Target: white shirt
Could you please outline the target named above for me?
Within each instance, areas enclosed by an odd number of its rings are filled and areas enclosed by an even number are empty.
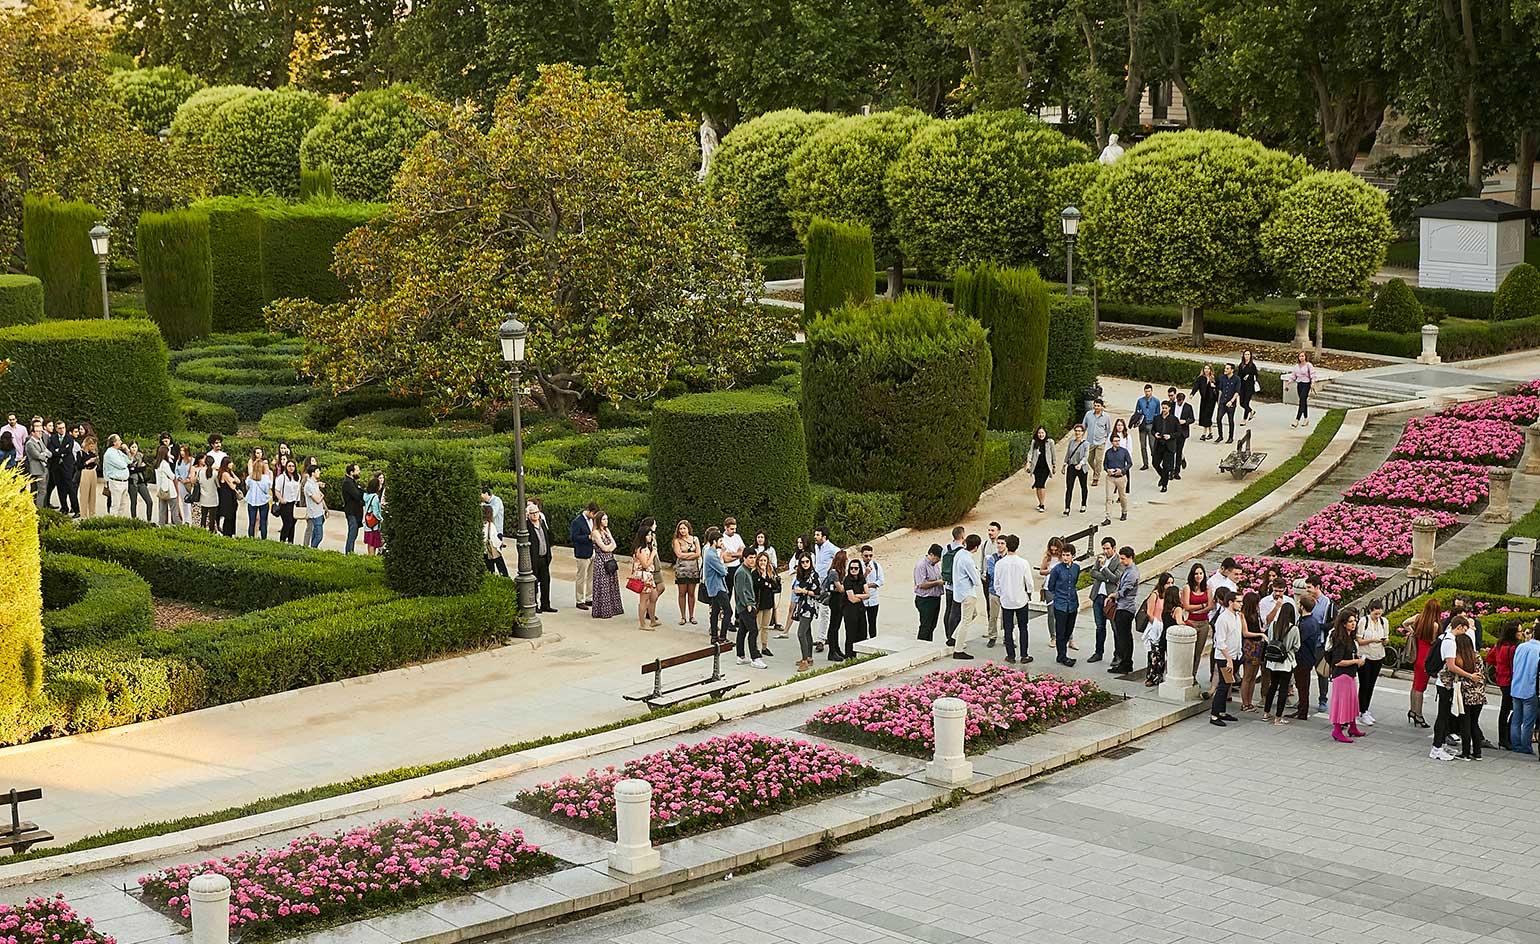
[[[247,490],[246,499],[246,504],[253,507],[260,507],[268,504],[271,498],[272,478],[270,473],[266,473],[259,478],[248,475],[245,481]]]
[[[282,474],[277,478],[274,489],[279,504],[293,504],[299,501],[301,486],[301,481],[297,478],[291,478],[286,474]]]
[[[214,458],[214,466],[217,470],[223,463],[228,454],[222,450],[210,450],[207,455]]]
[[[1274,610],[1281,602],[1293,602],[1286,592],[1283,597],[1275,599],[1270,590],[1259,602],[1259,613],[1263,626],[1267,626]]]
[[[1457,658],[1457,646],[1454,633],[1447,630],[1440,638],[1440,671],[1435,677],[1435,686],[1442,688],[1448,688],[1443,679],[1443,667],[1449,659]]]
[[[1222,573],[1210,577],[1208,583],[1208,591],[1212,601],[1216,596],[1219,588],[1226,587],[1240,597],[1239,589],[1236,584]],[[1218,607],[1217,602],[1210,612],[1211,621],[1217,617]],[[1261,612],[1259,602],[1259,613],[1263,618],[1265,623],[1266,614]]]
[[[992,587],[1000,598],[1000,606],[1005,609],[1018,610],[1027,606],[1033,597],[1035,590],[1032,574],[1033,568],[1018,554],[1009,553],[996,559],[995,568],[995,577]]]
[[[773,570],[778,570],[778,557],[774,548],[770,546],[755,545],[752,552],[756,554],[767,553],[770,559]]]
[[[864,602],[865,607],[875,607],[880,603],[878,592],[884,581],[883,572],[879,563],[874,560],[868,565],[864,561],[865,589],[869,595]]]
[[[1242,647],[1242,621],[1239,613],[1226,607],[1213,622],[1213,650],[1215,658],[1221,658],[1233,661],[1241,657]]]
[[[724,563],[729,567],[735,567],[742,563],[742,552],[746,546],[741,534],[735,533],[731,535],[724,534],[721,539],[721,548],[723,552],[736,552],[740,555],[731,562],[726,561],[724,555]]]

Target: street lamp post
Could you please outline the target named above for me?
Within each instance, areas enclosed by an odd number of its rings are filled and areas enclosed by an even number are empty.
[[[107,272],[109,253],[110,231],[104,223],[98,222],[88,233],[93,252],[98,260],[102,311],[102,317],[110,320],[110,312],[107,279]]]
[[[1072,298],[1074,293],[1074,272],[1073,268],[1074,256],[1074,247],[1081,215],[1080,211],[1075,206],[1068,206],[1061,212],[1061,224],[1064,237],[1065,235],[1067,256],[1066,263],[1066,288],[1067,296]]]
[[[515,638],[540,638],[544,632],[537,606],[536,580],[533,574],[524,477],[521,408],[522,372],[527,334],[526,325],[511,317],[500,325],[499,339],[504,360],[511,365],[514,381],[514,456],[517,490],[517,512],[518,527],[516,533],[517,563],[516,587],[519,616],[514,632]]]

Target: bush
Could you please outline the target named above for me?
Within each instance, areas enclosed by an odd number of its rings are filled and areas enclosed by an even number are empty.
[[[1041,224],[1044,244],[1047,248],[1047,261],[1039,267],[1041,275],[1062,282],[1066,274],[1066,244],[1062,229],[1062,212],[1069,206],[1085,207],[1087,193],[1109,165],[1089,161],[1069,164],[1053,170],[1048,181],[1047,198],[1044,202]]]
[[[337,196],[333,172],[329,165],[323,164],[317,167],[301,167],[300,194],[301,201],[326,200],[336,200]]]
[[[1063,437],[1069,430],[1072,423],[1080,419],[1078,411],[1078,400],[1072,402],[1066,399],[1044,399],[1039,423],[1044,427],[1050,438],[1057,440]]]
[[[263,235],[262,210],[278,206],[277,201],[246,197],[219,197],[194,204],[194,208],[203,211],[209,218],[211,259],[213,279],[212,323],[214,331],[229,332],[265,329],[262,312],[267,299],[264,293],[262,267]]]
[[[153,605],[149,584],[127,568],[111,562],[66,554],[47,554],[42,560],[43,625],[45,650],[49,652],[99,643],[153,627]]]
[[[41,591],[39,532],[36,508],[27,486],[27,477],[17,470],[0,468],[0,611],[6,615],[0,622],[0,720],[38,690],[42,676],[44,633],[40,614],[43,606]]]
[[[987,263],[975,270],[962,270],[954,281],[957,312],[975,318],[988,330],[992,364],[991,397],[988,425],[993,430],[1033,430],[1038,422],[1047,375],[1049,323],[1049,291],[1035,270],[1001,269]]]
[[[203,707],[206,701],[200,670],[174,659],[145,659],[120,645],[84,648],[49,657],[42,696],[28,703],[10,724],[0,724],[0,743],[18,743],[40,737],[76,734],[163,717]]]
[[[1173,385],[1186,390],[1200,374],[1204,364],[1214,362],[1177,357],[1109,350],[1101,350],[1098,355],[1101,376],[1120,377],[1154,384],[1158,386]],[[1282,379],[1276,371],[1259,371],[1259,378],[1262,388],[1260,396],[1273,399],[1282,399]]]
[[[902,496],[892,492],[856,492],[814,483],[812,487],[814,526],[823,528],[830,541],[842,548],[869,541],[901,527],[903,517]]]
[[[653,407],[648,478],[652,484],[652,508],[662,533],[671,534],[678,520],[691,520],[697,533],[731,515],[739,518],[745,531],[764,529],[774,547],[790,548],[796,535],[809,532],[813,523],[813,505],[809,486],[807,446],[797,403],[774,393],[755,391],[730,391],[689,395],[659,402]],[[724,456],[701,448],[702,443],[731,443],[730,454],[740,461],[723,461]]]
[[[623,489],[594,486],[578,482],[559,481],[548,487],[535,489],[530,493],[539,498],[552,527],[553,541],[564,546],[569,544],[567,525],[593,500],[609,516],[612,531],[619,540],[629,540],[635,533],[640,522],[650,515],[650,497],[648,493]],[[513,472],[488,477],[501,493],[510,493],[513,482]],[[665,529],[660,525],[660,533]]]
[[[428,130],[427,123],[411,106],[401,85],[356,93],[329,113],[305,135],[300,147],[301,164],[308,168],[330,167],[338,194],[346,200],[383,201],[388,198],[395,174],[406,154]]]
[[[1096,383],[1098,375],[1098,354],[1095,344],[1095,324],[1089,300],[1082,298],[1069,299],[1055,294],[1050,299],[1048,338],[1048,348],[1052,353],[1047,365],[1044,396],[1052,398],[1067,399],[1076,404],[1088,388]]]
[[[191,348],[192,357],[177,356],[185,352],[178,352],[171,357],[172,373],[179,379],[204,383],[284,386],[298,383],[295,355],[285,353],[275,354],[254,353],[261,349],[248,349],[251,353],[206,354],[207,349]]]
[[[335,245],[348,233],[380,213],[384,208],[377,204],[314,203],[277,208],[265,208],[262,214],[262,262],[264,298],[269,301],[281,298],[307,298],[323,304],[341,300],[345,294],[343,285],[331,270]]]
[[[1495,294],[1488,292],[1442,288],[1413,287],[1412,291],[1425,306],[1439,309],[1452,316],[1483,320],[1492,320],[1494,312]]]
[[[1540,271],[1528,263],[1521,263],[1509,272],[1501,284],[1493,300],[1492,316],[1497,322],[1540,316]]]
[[[1383,193],[1348,171],[1311,173],[1279,194],[1276,210],[1261,224],[1261,255],[1285,286],[1302,295],[1314,298],[1361,293],[1385,260],[1387,247],[1395,235]]]
[[[204,88],[193,93],[176,109],[170,124],[171,137],[183,143],[194,146],[204,146],[216,112],[227,103],[246,96],[259,94],[261,90],[245,85],[224,85]]]
[[[233,194],[269,194],[292,198],[298,194],[300,165],[299,152],[301,139],[329,111],[326,100],[313,93],[288,88],[261,91],[233,97],[217,108],[203,138],[210,151],[221,192]]]
[[[141,216],[137,233],[138,257],[143,277],[146,307],[168,344],[178,348],[193,338],[206,336],[212,332],[212,268],[208,217],[195,209],[162,213],[146,213]]]
[[[768,281],[803,278],[805,274],[804,263],[804,255],[800,254],[793,255],[768,256],[759,258],[758,261],[762,269],[763,278]]]
[[[31,275],[0,273],[0,327],[12,325],[31,324],[42,321],[44,317],[44,292],[41,280]]]
[[[100,209],[82,202],[60,200],[54,197],[29,195],[24,199],[23,228],[28,273],[41,281],[44,293],[44,310],[48,319],[100,318],[102,303],[98,265],[90,243],[89,232],[102,217]]]
[[[483,529],[478,478],[467,453],[430,443],[413,445],[392,456],[389,467],[390,490],[382,521],[386,585],[403,594],[450,596],[475,591],[484,577]]]
[[[1423,323],[1423,311],[1420,303],[1403,280],[1394,277],[1379,288],[1371,306],[1370,330],[1398,333],[1419,332]]]
[[[875,259],[870,228],[860,224],[844,224],[816,217],[807,228],[806,274],[804,284],[804,319],[847,304],[866,304],[875,295]]]
[[[309,386],[233,385],[214,383],[200,383],[177,380],[172,386],[178,396],[217,403],[233,409],[240,420],[256,420],[272,409],[304,402],[315,396],[316,391]]]
[[[759,254],[793,253],[799,250],[797,234],[792,227],[785,200],[787,166],[793,152],[813,132],[834,120],[834,116],[824,112],[805,112],[795,109],[786,109],[761,115],[733,128],[712,158],[705,186],[712,197],[732,199],[734,217],[752,252]],[[797,275],[771,274],[767,265],[766,278],[793,278]]]
[[[102,438],[112,432],[149,432],[172,428],[178,415],[168,379],[166,350],[157,328],[144,320],[96,320],[84,321],[50,321],[41,324],[0,328],[0,360],[10,360],[10,369],[0,375],[0,400],[19,415],[58,416],[90,420]]]
[[[147,134],[154,135],[170,127],[180,106],[205,85],[201,80],[176,66],[159,66],[149,68],[117,70],[109,76],[108,83],[113,95],[122,106],[135,126]]]
[[[240,418],[234,409],[224,404],[184,397],[179,404],[179,410],[183,421],[180,428],[233,436],[239,429]]]
[[[905,524],[927,527],[953,522],[975,504],[982,489],[985,422],[989,409],[991,364],[986,331],[975,320],[951,315],[941,301],[924,296],[909,296],[866,308],[845,307],[809,322],[803,372],[805,424],[812,476],[818,481],[856,491],[891,489],[902,494]],[[654,468],[653,483],[665,482]]]

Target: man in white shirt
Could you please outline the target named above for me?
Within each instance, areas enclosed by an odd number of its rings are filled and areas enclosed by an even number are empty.
[[[1029,604],[1035,592],[1032,570],[1027,561],[1019,556],[1020,538],[1013,534],[1003,537],[1005,553],[995,561],[995,575],[993,586],[998,595],[998,603],[1005,632],[1006,662],[1011,663],[1018,662],[1016,634],[1019,634],[1020,662],[1029,664],[1034,659],[1028,652],[1028,636]]]
[[[215,469],[219,470],[228,454],[223,449],[223,438],[216,434],[210,436],[208,440],[208,449],[207,456],[213,459]]]
[[[1445,749],[1444,744],[1453,737],[1456,721],[1453,711],[1453,687],[1446,683],[1441,671],[1434,676],[1437,700],[1437,715],[1434,727],[1433,745],[1429,757],[1436,760],[1453,760],[1454,756]],[[1450,667],[1458,652],[1456,637],[1469,631],[1468,620],[1462,616],[1454,616],[1435,644],[1439,646],[1439,661],[1441,669]]]
[[[820,527],[813,530],[813,547],[814,568],[822,587],[826,584],[825,578],[839,549],[833,542],[828,539],[826,531]],[[820,602],[817,608],[817,625],[814,637],[816,651],[823,651],[831,614],[828,602]]]
[[[1000,622],[1000,601],[993,587],[993,569],[995,563],[1003,553],[1003,548],[1000,544],[1002,526],[997,522],[991,521],[987,529],[987,536],[983,544],[984,552],[982,572],[987,618],[987,647],[993,648],[996,644]]]
[[[727,582],[729,587],[733,587],[733,582],[743,558],[745,547],[745,543],[738,531],[736,518],[726,517],[723,524],[723,535],[721,541],[721,557],[728,570]]]
[[[976,534],[970,534],[964,542],[962,550],[953,556],[952,584],[948,591],[955,605],[947,611],[945,627],[948,645],[954,647],[953,659],[968,660],[975,658],[965,651],[968,630],[976,616],[979,594],[982,588],[982,581],[975,555],[983,540]]]
[[[1274,581],[1271,587],[1267,589],[1267,594],[1260,599],[1258,610],[1264,628],[1272,625],[1274,615],[1279,605],[1286,601],[1291,601],[1288,583],[1281,578]]]
[[[875,638],[877,634],[877,621],[879,602],[879,591],[884,582],[884,575],[880,563],[875,561],[873,549],[870,544],[863,544],[860,550],[862,559],[866,592],[868,596],[864,603],[866,638]]]
[[[1227,557],[1221,563],[1218,573],[1210,577],[1208,583],[1208,589],[1212,601],[1220,588],[1227,588],[1238,597],[1241,596],[1237,581],[1241,574],[1239,567],[1233,557]],[[1210,610],[1210,625],[1218,617],[1219,609],[1217,602]],[[1264,620],[1267,614],[1261,614]]]

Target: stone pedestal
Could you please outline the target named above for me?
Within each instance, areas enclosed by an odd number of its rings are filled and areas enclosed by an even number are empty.
[[[614,788],[616,807],[617,840],[608,857],[609,868],[632,876],[660,868],[660,853],[650,843],[650,807],[652,788],[649,782],[637,778],[618,781]]]
[[[1194,318],[1194,311],[1192,307],[1187,305],[1181,305],[1181,321],[1179,327],[1179,335],[1189,337],[1193,334]]]
[[[965,727],[968,709],[966,703],[960,699],[947,697],[936,699],[933,704],[934,749],[933,758],[926,768],[925,778],[927,782],[945,786],[956,786],[969,782],[973,776],[973,765],[966,760],[964,745]]]
[[[1533,596],[1535,588],[1533,584],[1533,558],[1536,552],[1537,540],[1532,538],[1515,537],[1507,541],[1507,563],[1506,592],[1511,595],[1524,596]]]
[[[192,944],[230,944],[230,916],[231,884],[225,876],[212,873],[204,873],[191,879],[187,887],[192,931]]]
[[[1511,482],[1514,474],[1512,469],[1505,467],[1490,467],[1488,471],[1489,491],[1489,503],[1487,509],[1480,515],[1480,520],[1493,523],[1507,523],[1512,520],[1510,505]]]
[[[1540,420],[1525,428],[1525,450],[1522,471],[1526,474],[1540,474]]]
[[[1439,333],[1439,327],[1434,324],[1424,324],[1421,330],[1422,349],[1417,363],[1432,365],[1441,364],[1441,359],[1437,352],[1437,345]]]
[[[1166,656],[1167,668],[1165,678],[1157,691],[1161,698],[1181,702],[1196,701],[1199,697],[1199,688],[1192,673],[1197,634],[1193,628],[1183,625],[1177,625],[1168,629],[1166,635],[1167,639]]]
[[[1434,552],[1438,530],[1434,519],[1427,516],[1420,516],[1413,520],[1412,551],[1412,558],[1407,570],[1408,574],[1414,576],[1432,576],[1435,572]]]
[[[1294,346],[1300,349],[1308,349],[1311,344],[1310,336],[1311,312],[1307,309],[1299,309],[1296,313],[1296,322]]]

